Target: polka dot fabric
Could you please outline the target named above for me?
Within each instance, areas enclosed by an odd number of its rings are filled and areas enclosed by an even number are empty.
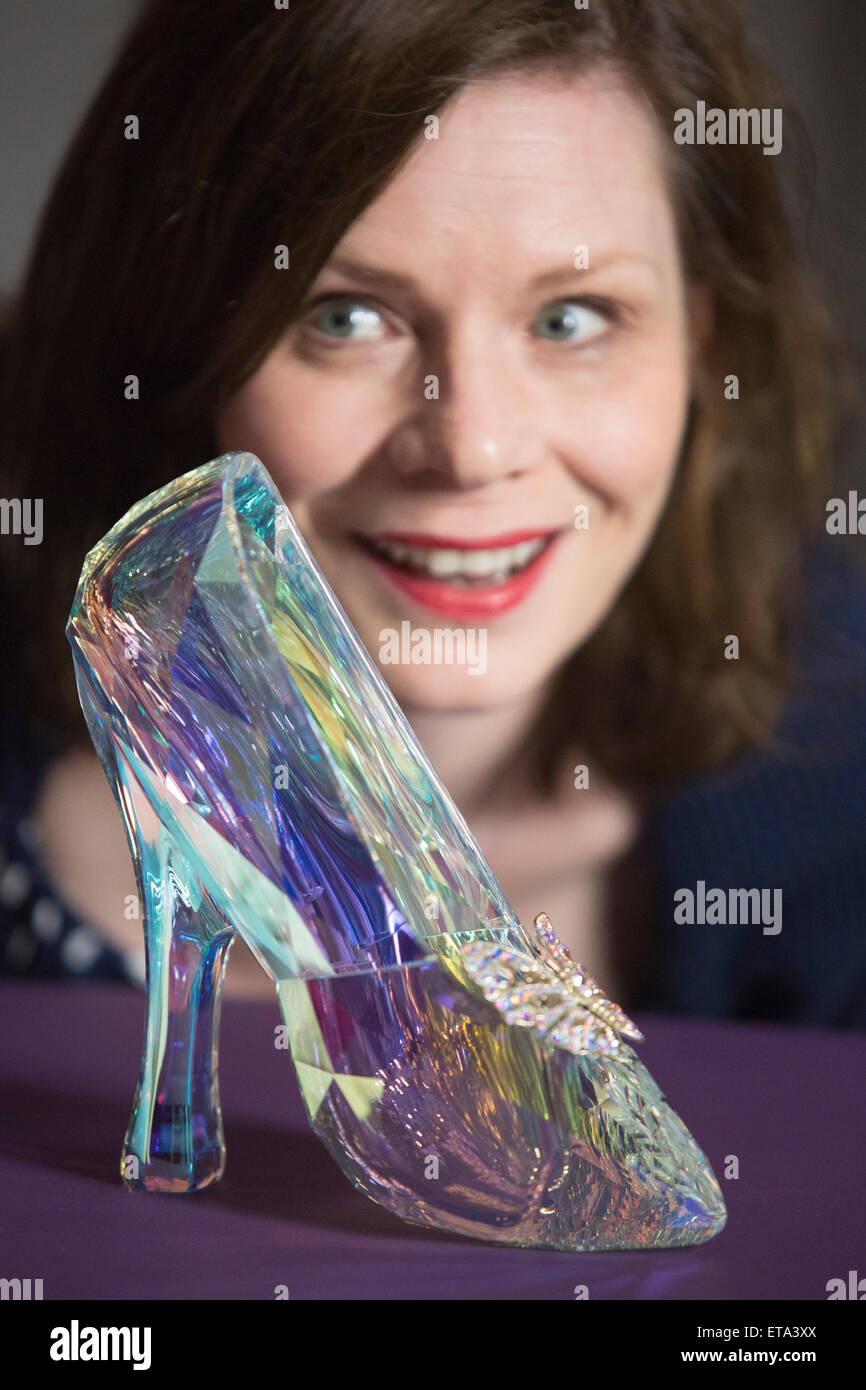
[[[52,754],[16,719],[6,714],[3,721],[2,801],[0,805],[0,976],[67,978],[121,981],[131,985],[144,986],[143,946],[126,952],[119,950],[92,924],[81,920],[59,897],[41,859],[38,834],[30,813]]]

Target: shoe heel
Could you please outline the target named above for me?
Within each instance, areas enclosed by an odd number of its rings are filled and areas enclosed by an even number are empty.
[[[120,798],[136,870],[143,916],[147,970],[145,1032],[140,1076],[121,1157],[120,1174],[127,1187],[155,1192],[182,1193],[200,1189],[221,1178],[225,1165],[225,1147],[218,1086],[218,1032],[224,967],[235,931],[202,889],[183,852],[142,793],[137,795],[121,783]]]

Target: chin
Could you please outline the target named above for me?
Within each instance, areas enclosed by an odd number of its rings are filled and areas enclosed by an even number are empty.
[[[428,619],[429,626],[403,618],[391,618],[379,612],[359,611],[361,605],[349,599],[345,606],[349,617],[367,651],[399,703],[419,709],[460,711],[490,709],[532,697],[583,642],[595,624],[582,620],[570,639],[561,631],[558,642],[539,624],[523,624],[527,631],[496,632],[496,624],[475,628],[443,627]]]
[[[503,683],[493,678],[489,669],[485,675],[472,676],[465,670],[457,670],[441,667],[403,667],[379,664],[379,669],[396,700],[404,709],[460,712],[489,709],[526,695],[528,691],[525,679]]]
[[[424,664],[392,663],[381,658],[378,642],[367,649],[399,704],[407,709],[454,712],[491,709],[530,698],[542,685],[557,663],[553,660],[537,663],[526,659],[523,652],[505,651],[490,642],[483,663],[478,659],[475,664]]]

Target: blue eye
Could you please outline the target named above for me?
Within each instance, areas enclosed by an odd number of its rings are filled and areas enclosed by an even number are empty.
[[[584,304],[561,300],[542,309],[534,321],[539,335],[551,341],[571,343],[588,341],[598,336],[608,328],[610,320],[605,314]]]
[[[349,339],[376,337],[381,335],[381,316],[377,311],[358,301],[346,300],[336,300],[323,304],[309,321],[321,332],[329,337]]]

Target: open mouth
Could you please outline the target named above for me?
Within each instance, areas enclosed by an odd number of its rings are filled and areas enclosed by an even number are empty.
[[[550,531],[525,531],[498,536],[493,540],[472,542],[444,537],[399,534],[356,535],[357,543],[389,585],[425,609],[442,615],[454,621],[483,621],[504,615],[522,603],[535,589],[563,533],[563,529]]]
[[[507,545],[489,547],[464,545],[460,547],[428,546],[376,537],[356,536],[363,546],[379,559],[407,574],[451,585],[463,589],[485,589],[504,584],[516,575],[523,573],[551,545],[556,533],[553,532]]]

